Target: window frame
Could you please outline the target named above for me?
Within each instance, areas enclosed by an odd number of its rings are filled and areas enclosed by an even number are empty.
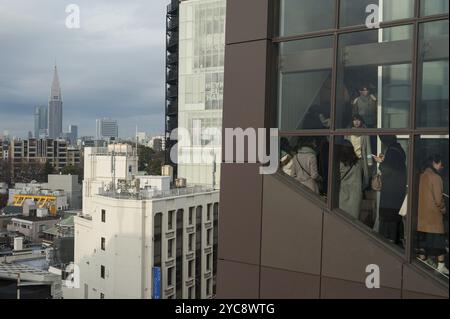
[[[336,123],[337,94],[338,82],[339,37],[344,34],[370,30],[364,25],[359,25],[344,27],[340,27],[340,0],[336,0],[335,13],[336,17],[334,29],[311,32],[297,35],[279,36],[280,15],[279,0],[274,0],[272,14],[269,20],[273,24],[271,40],[269,47],[267,66],[270,73],[271,90],[269,94],[269,105],[267,110],[266,127],[279,127],[279,108],[278,67],[279,45],[286,42],[303,40],[329,36],[333,37],[332,91],[330,117],[331,121],[329,129],[318,130],[314,129],[291,131],[279,131],[279,137],[324,136],[328,136],[330,145],[329,156],[329,173],[335,169],[335,141],[337,137],[351,134],[370,135],[400,135],[409,136],[407,160],[408,208],[405,227],[405,234],[408,239],[404,250],[399,249],[380,238],[376,233],[372,233],[361,223],[355,221],[339,208],[334,207],[335,189],[333,185],[333,174],[328,175],[328,188],[326,202],[299,186],[288,177],[282,178],[304,196],[312,201],[327,212],[337,214],[359,229],[365,232],[376,242],[392,252],[407,263],[411,265],[418,265],[415,259],[414,248],[414,240],[411,236],[414,232],[414,220],[417,213],[417,204],[418,186],[414,182],[414,171],[417,166],[415,157],[418,137],[422,135],[449,135],[449,127],[428,127],[422,128],[417,125],[418,99],[420,80],[418,72],[420,65],[419,47],[420,41],[420,26],[425,23],[449,20],[449,13],[445,13],[428,16],[421,16],[421,0],[416,0],[414,4],[414,16],[410,18],[380,23],[380,29],[409,25],[413,27],[412,49],[412,78],[410,115],[407,128],[395,129],[388,128],[358,129],[337,129]],[[424,270],[424,274],[429,275],[438,280],[438,277]],[[441,281],[446,286],[450,285],[448,281]]]

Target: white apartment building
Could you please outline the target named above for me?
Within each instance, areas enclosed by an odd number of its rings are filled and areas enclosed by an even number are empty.
[[[210,188],[201,187],[170,189],[170,176],[137,176],[137,157],[129,145],[118,145],[121,151],[113,154],[112,144],[108,149],[86,149],[83,211],[82,215],[75,218],[75,263],[80,269],[80,288],[67,290],[65,298],[84,298],[88,299],[111,298],[135,298],[142,299],[161,298],[165,299],[174,298],[210,298],[214,297],[217,253],[217,224],[219,208],[219,193]]]

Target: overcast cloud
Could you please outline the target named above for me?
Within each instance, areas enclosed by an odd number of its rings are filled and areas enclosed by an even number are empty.
[[[139,125],[139,130],[153,133],[164,132],[164,97],[165,13],[168,0],[0,0],[0,133],[6,130],[17,136],[26,136],[28,131],[33,131],[33,113],[35,105],[47,105],[49,96],[55,58],[57,62],[63,97],[64,121],[63,125],[66,131],[69,124],[79,125],[80,135],[95,135],[95,118],[110,117],[119,120],[120,137],[134,136],[135,126]],[[81,29],[67,29],[64,24],[67,16],[65,11],[66,6],[73,3],[79,5],[81,12]]]

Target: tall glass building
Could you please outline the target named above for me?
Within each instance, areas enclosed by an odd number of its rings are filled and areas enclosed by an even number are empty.
[[[178,128],[189,133],[188,139],[182,137],[178,142],[178,177],[187,179],[188,184],[208,185],[219,188],[220,179],[221,141],[223,98],[225,35],[225,16],[226,0],[188,0],[180,2],[179,15],[179,68],[178,91]]]

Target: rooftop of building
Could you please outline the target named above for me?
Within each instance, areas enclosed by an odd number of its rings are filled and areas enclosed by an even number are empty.
[[[12,219],[17,220],[28,221],[32,222],[45,221],[58,220],[61,219],[57,216],[47,216],[43,217],[31,216],[16,216]]]
[[[167,198],[171,197],[188,196],[192,196],[198,194],[214,192],[215,190],[214,188],[205,186],[189,186],[184,188],[175,188],[168,190],[163,191],[154,189],[145,190],[141,190],[138,192],[120,192],[120,190],[113,191],[109,190],[100,190],[99,195],[102,196],[116,199],[131,200],[151,200]]]
[[[49,282],[53,282],[58,280],[59,278],[58,276],[47,271],[36,268],[28,265],[16,263],[0,263],[0,278],[4,279],[8,279],[17,280],[19,273],[21,279],[26,281]]]

